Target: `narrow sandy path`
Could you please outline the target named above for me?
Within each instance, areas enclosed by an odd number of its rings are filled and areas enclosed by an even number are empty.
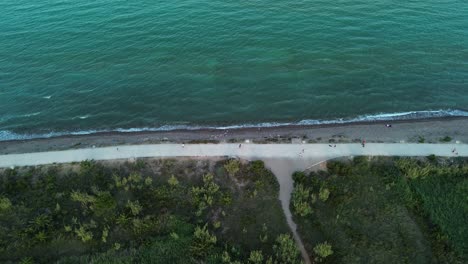
[[[293,187],[292,172],[304,170],[315,164],[337,157],[362,155],[377,156],[425,156],[433,154],[440,156],[468,156],[468,144],[383,144],[372,143],[363,147],[359,144],[338,144],[334,147],[327,144],[241,144],[193,144],[187,145],[173,144],[131,145],[97,148],[93,148],[20,154],[0,155],[0,167],[32,166],[56,163],[62,163],[79,162],[85,160],[106,160],[153,157],[217,157],[221,156],[238,157],[245,159],[262,159],[276,176],[280,185],[280,191],[279,198],[289,225],[306,264],[310,263],[309,257],[297,232],[297,227],[293,220],[289,206]]]
[[[311,262],[309,256],[297,231],[297,224],[293,221],[290,206],[290,202],[291,196],[294,186],[292,175],[295,171],[303,171],[315,164],[323,162],[327,157],[315,157],[313,158],[292,159],[284,158],[264,158],[262,159],[267,167],[276,175],[280,186],[279,198],[288,224],[292,232],[297,245],[300,250],[303,259],[306,264],[310,264]]]

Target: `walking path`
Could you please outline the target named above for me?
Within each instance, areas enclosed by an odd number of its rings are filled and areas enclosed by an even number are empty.
[[[305,262],[310,264],[310,260],[296,229],[296,225],[293,221],[289,206],[291,193],[293,189],[293,181],[291,175],[294,171],[306,169],[311,166],[333,158],[349,156],[365,155],[374,156],[427,156],[433,154],[440,156],[468,156],[468,144],[409,144],[369,143],[364,147],[360,144],[244,144],[240,146],[236,144],[193,144],[187,145],[175,144],[129,145],[109,147],[80,149],[34,153],[0,155],[0,167],[31,166],[59,163],[79,162],[85,160],[106,160],[153,157],[217,157],[221,156],[236,157],[252,160],[257,159],[263,160],[276,176],[280,185],[280,200],[288,222]]]
[[[440,156],[455,156],[454,149],[459,156],[468,156],[468,144],[410,144],[370,143],[363,147],[359,144],[338,144],[334,147],[327,144],[242,144],[241,148],[236,144],[192,144],[188,145],[174,144],[130,145],[96,148],[75,149],[62,151],[54,151],[35,153],[0,155],[0,167],[23,166],[31,166],[47,164],[77,162],[88,159],[101,160],[154,157],[191,157],[195,156],[202,157],[223,156],[240,157],[248,159],[279,158],[301,159],[314,158],[322,158],[327,159],[344,156],[368,155],[373,156],[426,156],[432,154]]]

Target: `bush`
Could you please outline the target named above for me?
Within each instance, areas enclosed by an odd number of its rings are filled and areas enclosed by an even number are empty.
[[[437,158],[434,154],[430,154],[432,155],[427,156],[427,160],[430,162],[435,163],[433,162],[437,162]]]
[[[451,142],[452,140],[452,138],[448,136],[446,136],[442,138],[441,137],[439,141],[442,142]]]
[[[296,172],[294,172],[292,176],[294,181],[294,184],[303,183],[305,182],[306,176],[304,172],[298,171]]]
[[[224,166],[224,167],[230,176],[235,176],[238,171],[239,171],[240,163],[238,160],[232,159],[233,160],[229,160]]]
[[[332,246],[327,242],[323,242],[316,245],[313,250],[317,257],[317,260],[320,261],[333,254]]]
[[[321,201],[326,202],[328,200],[330,193],[330,191],[326,188],[322,187],[321,189],[320,187],[319,198]]]
[[[351,173],[352,169],[351,165],[347,164],[343,162],[335,161],[328,161],[327,164],[327,168],[329,173],[333,175],[333,174],[343,176],[348,175]]]

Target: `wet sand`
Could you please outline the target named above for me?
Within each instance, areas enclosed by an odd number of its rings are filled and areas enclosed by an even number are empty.
[[[207,129],[197,130],[183,130],[148,132],[120,133],[115,132],[109,133],[99,133],[88,135],[64,136],[55,138],[26,140],[0,141],[0,154],[22,153],[83,148],[123,145],[168,143],[212,143],[243,142],[247,140],[258,143],[300,143],[304,142],[309,143],[350,143],[364,140],[368,142],[385,143],[417,142],[423,139],[427,143],[440,143],[442,137],[450,137],[453,144],[457,141],[468,144],[468,118],[442,118],[440,119],[428,119],[405,121],[358,123],[328,125],[272,127],[268,128],[245,128],[226,130]],[[391,128],[386,127],[387,122],[391,124]]]

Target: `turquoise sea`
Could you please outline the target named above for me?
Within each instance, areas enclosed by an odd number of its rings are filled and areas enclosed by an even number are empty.
[[[126,131],[205,127],[264,126],[288,123],[346,122],[356,120],[415,118],[430,116],[468,115],[468,0],[374,0],[326,0],[251,0],[247,1],[217,0],[152,1],[148,0],[48,0],[44,1],[2,0],[0,4],[0,140],[99,131]]]

